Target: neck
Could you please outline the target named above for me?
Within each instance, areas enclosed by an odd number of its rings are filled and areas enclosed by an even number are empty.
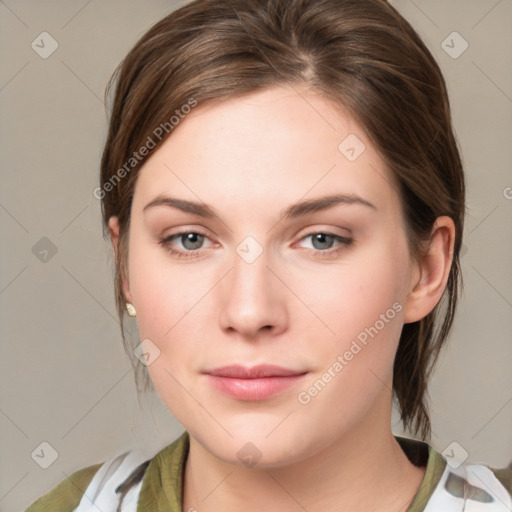
[[[254,512],[263,510],[274,511],[322,510],[327,512],[345,510],[356,512],[371,510],[382,512],[402,512],[406,511],[422,481],[425,469],[414,466],[408,459],[393,436],[390,426],[390,413],[383,420],[381,411],[376,414],[381,421],[376,422],[374,417],[369,417],[346,432],[325,449],[307,458],[289,465],[262,470],[256,466],[249,468],[224,462],[210,453],[191,436],[189,453],[185,469],[184,481],[183,510],[197,510],[201,512],[234,511]]]

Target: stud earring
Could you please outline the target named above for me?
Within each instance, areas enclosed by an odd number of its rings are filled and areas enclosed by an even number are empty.
[[[135,317],[136,315],[136,311],[134,307],[131,303],[126,303],[126,308],[129,316],[131,317]]]

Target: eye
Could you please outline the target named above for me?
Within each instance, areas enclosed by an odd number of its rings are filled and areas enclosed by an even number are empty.
[[[343,236],[327,232],[312,232],[301,238],[301,240],[305,240],[311,238],[313,249],[313,254],[321,256],[328,256],[339,252],[352,244],[353,240]],[[333,248],[333,242],[338,242],[338,245]]]
[[[199,249],[201,249],[205,239],[208,239],[207,235],[198,231],[182,231],[166,237],[158,242],[170,253],[176,255],[179,257],[195,257],[200,255]],[[174,240],[180,241],[182,248],[174,249]]]
[[[180,231],[164,238],[159,242],[169,253],[180,258],[187,258],[200,256],[202,252],[204,242],[209,239],[206,234],[199,231]],[[353,243],[353,239],[327,232],[312,232],[301,238],[301,241],[311,238],[312,244],[312,251],[315,256],[331,256],[340,252]],[[181,247],[176,248],[176,240],[180,243]],[[338,244],[333,247],[334,242]]]

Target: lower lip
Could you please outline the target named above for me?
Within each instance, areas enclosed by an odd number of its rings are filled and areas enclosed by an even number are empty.
[[[247,379],[207,375],[213,387],[223,393],[233,398],[248,401],[254,401],[263,400],[284,391],[289,388],[297,384],[306,374],[289,376],[281,376]]]

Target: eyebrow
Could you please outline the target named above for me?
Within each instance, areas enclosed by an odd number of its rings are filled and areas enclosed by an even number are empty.
[[[309,200],[301,201],[291,205],[281,212],[281,218],[288,219],[296,218],[331,208],[339,204],[356,205],[362,205],[378,211],[375,205],[355,194],[335,194]],[[178,209],[184,212],[207,218],[213,218],[218,217],[212,207],[204,203],[195,202],[171,197],[163,195],[160,195],[151,201],[143,208],[143,212],[152,207],[164,205],[170,207]]]

